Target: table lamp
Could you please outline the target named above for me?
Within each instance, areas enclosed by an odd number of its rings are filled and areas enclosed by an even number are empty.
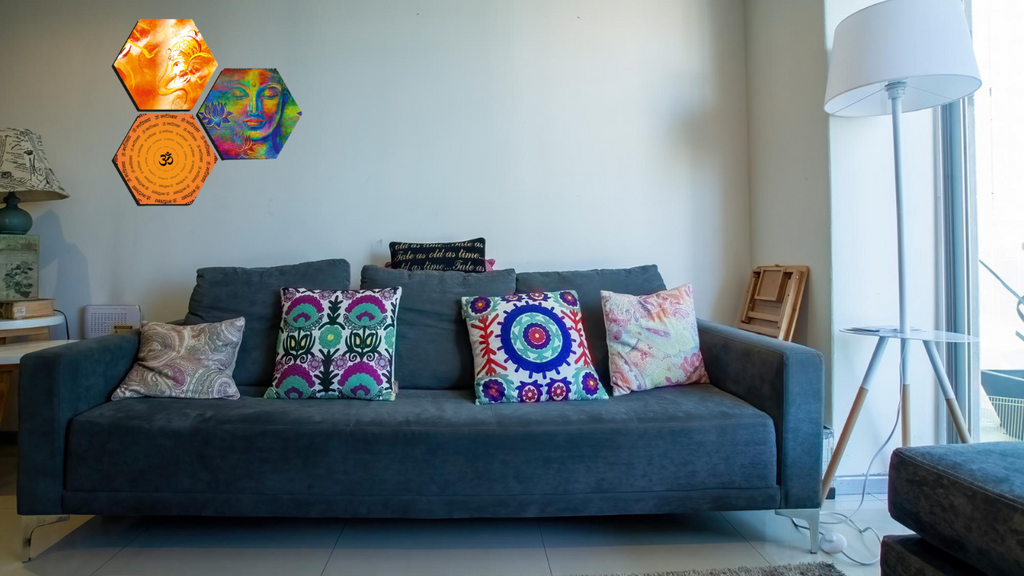
[[[0,193],[6,193],[5,201],[6,207],[0,209],[0,234],[25,235],[32,227],[32,216],[17,205],[22,201],[28,202],[65,199],[69,196],[58,181],[46,158],[42,145],[40,136],[26,129],[0,128]]]
[[[899,339],[901,344],[901,358],[905,358],[911,340],[922,341],[961,440],[970,443],[970,437],[935,345],[939,342],[970,342],[974,337],[937,331],[912,330],[908,316],[908,284],[901,130],[901,114],[942,105],[970,95],[982,85],[963,5],[959,0],[888,0],[870,6],[847,17],[836,28],[830,62],[824,108],[830,115],[852,117],[891,115],[894,151],[899,307],[899,327],[890,329],[848,329],[843,332],[878,337],[876,347],[823,481],[822,499],[828,491],[888,339]],[[908,362],[902,361],[900,366],[903,430],[903,444],[909,445],[909,407]]]

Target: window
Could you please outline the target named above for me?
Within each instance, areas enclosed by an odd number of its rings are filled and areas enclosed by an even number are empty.
[[[974,143],[974,163],[967,186],[973,190],[977,257],[965,263],[974,268],[977,289],[970,305],[976,311],[979,342],[976,353],[981,376],[970,379],[968,392],[977,398],[976,409],[969,411],[976,421],[972,423],[981,441],[1024,440],[1024,301],[1021,297],[1024,293],[1024,104],[1024,39],[1019,32],[1024,26],[1024,3],[1019,0],[976,0],[968,4],[979,66],[984,84],[973,98],[973,113],[967,116]]]

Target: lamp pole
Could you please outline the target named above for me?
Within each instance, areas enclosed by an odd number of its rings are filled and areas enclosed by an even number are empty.
[[[901,123],[903,99],[907,85],[905,81],[895,81],[887,84],[885,88],[891,104],[893,138],[897,235],[899,328],[899,332],[905,334],[910,332],[907,299],[908,295],[906,237],[905,211],[903,190],[902,143],[902,127]],[[900,349],[901,418],[902,424],[902,443],[905,447],[910,445],[911,436],[910,417],[910,390],[908,378],[909,368],[907,361],[907,353],[910,341],[901,338]]]
[[[948,333],[916,333],[913,338],[906,337],[910,334],[907,303],[908,293],[905,209],[903,193],[902,128],[901,122],[903,99],[907,85],[904,80],[886,83],[885,88],[891,104],[894,156],[896,204],[897,217],[899,326],[898,331],[885,330],[881,332],[855,328],[843,331],[857,334],[878,336],[878,341],[824,476],[821,487],[821,501],[825,501],[862,409],[874,376],[877,371],[888,339],[895,338],[900,340],[900,367],[902,442],[905,447],[910,445],[910,391],[908,377],[907,351],[912,339],[917,339],[923,342],[948,410],[963,443],[972,443],[970,435],[934,342],[957,342],[962,343],[976,341],[972,336]]]

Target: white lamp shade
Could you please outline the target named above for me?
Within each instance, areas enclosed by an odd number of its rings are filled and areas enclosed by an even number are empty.
[[[903,81],[907,84],[903,102],[903,111],[907,112],[929,108],[947,103],[971,94],[982,85],[962,2],[958,0],[888,0],[865,8],[844,19],[835,30],[824,107],[827,113],[839,116],[870,116],[890,114],[891,106],[885,87],[890,82]]]
[[[21,201],[30,202],[35,201],[58,200],[68,197],[68,193],[63,188],[49,165],[39,135],[27,129],[0,128],[0,198],[13,191]]]

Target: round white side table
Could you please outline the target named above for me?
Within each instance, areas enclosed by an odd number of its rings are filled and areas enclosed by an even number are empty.
[[[873,327],[859,327],[840,329],[843,333],[877,338],[877,342],[856,396],[823,479],[821,489],[821,501],[824,503],[848,443],[889,340],[908,341],[920,341],[923,345],[932,367],[938,386],[962,443],[969,444],[972,440],[944,367],[936,343],[966,344],[976,342],[979,338],[963,334],[933,330],[913,329],[907,332],[900,332],[896,326],[877,326]],[[901,381],[901,414],[903,447],[910,446],[910,409],[909,382]]]
[[[51,326],[63,325],[65,320],[63,315],[55,313],[49,316],[11,320],[0,320],[0,345],[6,344],[8,338],[21,337],[34,341],[49,340],[49,330]]]
[[[56,313],[50,316],[12,320],[0,320],[0,422],[1,424],[11,386],[18,384],[20,360],[25,354],[68,343],[68,340],[50,340],[50,327],[63,325],[65,320],[63,315]],[[8,344],[9,339],[15,338],[27,340],[22,342]]]

